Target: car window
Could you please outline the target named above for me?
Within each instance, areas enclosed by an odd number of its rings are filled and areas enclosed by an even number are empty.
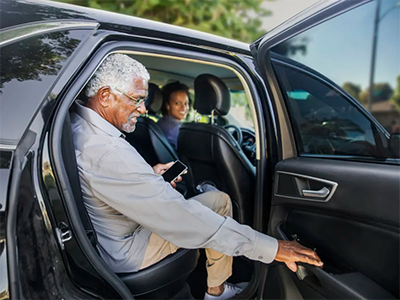
[[[299,152],[303,154],[351,155],[379,157],[382,156],[375,140],[375,133],[378,132],[376,125],[363,114],[356,103],[354,103],[337,89],[327,84],[317,77],[306,73],[301,70],[275,62],[274,66],[285,93],[286,99],[297,137]]]
[[[400,131],[400,24],[398,0],[388,0],[386,1],[373,1],[345,13],[308,30],[272,48],[273,65],[279,82],[287,101],[298,148],[300,154],[317,154],[383,157],[398,157],[398,135]],[[372,114],[366,113],[364,109]]]
[[[86,30],[73,30],[48,33],[34,36],[8,44],[0,48],[1,69],[0,74],[0,108],[2,112],[7,112],[7,114],[2,114],[0,121],[1,134],[0,139],[2,143],[15,143],[20,137],[27,126],[32,116],[28,114],[35,110],[49,92],[57,77],[66,63],[80,43],[84,39],[89,35],[90,31]],[[15,123],[15,116],[18,112],[19,121]],[[50,95],[51,99],[57,95]],[[13,124],[12,128],[8,124]]]

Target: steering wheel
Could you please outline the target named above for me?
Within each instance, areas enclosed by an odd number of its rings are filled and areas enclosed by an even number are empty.
[[[240,128],[238,126],[231,124],[226,125],[222,126],[233,136],[240,146],[242,146],[243,138],[242,132]]]

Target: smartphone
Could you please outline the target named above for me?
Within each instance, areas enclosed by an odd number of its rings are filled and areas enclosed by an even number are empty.
[[[170,168],[165,171],[162,175],[165,181],[170,182],[174,180],[186,170],[187,170],[187,166],[182,163],[181,161],[177,160]]]

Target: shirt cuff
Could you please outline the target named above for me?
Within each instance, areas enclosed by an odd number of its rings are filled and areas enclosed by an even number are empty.
[[[278,243],[277,239],[274,238],[256,231],[256,236],[251,255],[248,257],[251,259],[260,261],[264,263],[270,263],[275,259],[278,249]]]

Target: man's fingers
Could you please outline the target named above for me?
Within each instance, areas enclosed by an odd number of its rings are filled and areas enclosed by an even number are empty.
[[[170,163],[163,164],[163,168],[166,169],[170,168],[174,163],[173,160],[172,162],[168,162]]]
[[[182,181],[182,177],[180,176],[178,176],[174,181],[174,182],[178,182]]]
[[[293,272],[296,272],[297,270],[297,266],[295,262],[285,262],[285,263],[289,269]]]
[[[170,182],[170,183],[173,188],[176,188],[176,183],[173,181]]]
[[[314,251],[310,249],[306,249],[304,250],[302,249],[298,250],[300,249],[295,249],[295,252],[301,255],[304,255],[312,258],[318,260],[320,260],[318,256],[315,251]]]
[[[317,266],[323,266],[323,264],[321,260],[319,258],[315,253],[311,255],[308,255],[303,253],[299,253],[297,258],[296,261],[302,262],[310,264]]]

